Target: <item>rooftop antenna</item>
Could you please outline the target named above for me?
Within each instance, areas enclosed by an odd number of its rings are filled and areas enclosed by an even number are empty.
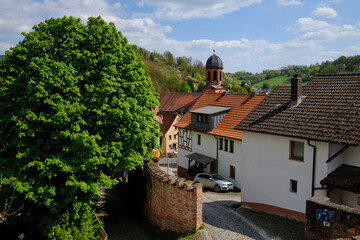
[[[213,53],[215,56],[215,45],[216,43],[214,41],[213,46]]]

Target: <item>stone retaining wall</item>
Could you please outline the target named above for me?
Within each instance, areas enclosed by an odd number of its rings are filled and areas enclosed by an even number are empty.
[[[353,236],[360,234],[360,210],[359,210],[343,205],[332,203],[329,198],[322,196],[316,196],[308,200],[306,204],[306,220],[305,239],[314,239],[323,240],[345,238],[350,238]],[[325,224],[321,221],[316,220],[316,210],[324,210],[331,211],[335,212],[335,216],[334,223]]]
[[[165,230],[169,230],[180,233],[189,232],[200,227],[202,224],[202,184],[196,184],[192,181],[187,181],[183,178],[171,176],[160,169],[157,163],[149,162],[144,164],[143,173],[145,177],[145,183],[146,187],[145,192],[145,215],[150,222]]]

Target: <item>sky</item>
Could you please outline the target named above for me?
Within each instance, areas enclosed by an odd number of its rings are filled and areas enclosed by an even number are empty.
[[[32,30],[32,26],[52,17],[57,18],[66,15],[81,18],[86,25],[87,17],[100,15],[105,21],[115,23],[116,27],[128,40],[130,44],[135,44],[150,51],[162,53],[167,50],[173,53],[174,57],[183,56],[192,57],[193,60],[200,60],[205,64],[208,57],[212,55],[214,49],[223,62],[225,72],[247,71],[255,73],[268,69],[278,69],[290,65],[308,65],[336,59],[341,56],[352,56],[360,54],[360,0],[222,0],[77,0],[0,0],[0,55],[23,39],[21,32],[28,32]]]

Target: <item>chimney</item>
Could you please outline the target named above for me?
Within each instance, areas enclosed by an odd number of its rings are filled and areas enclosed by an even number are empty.
[[[302,79],[299,74],[294,74],[292,79],[291,80],[291,101],[290,105],[294,106],[298,105],[301,101],[302,93]]]

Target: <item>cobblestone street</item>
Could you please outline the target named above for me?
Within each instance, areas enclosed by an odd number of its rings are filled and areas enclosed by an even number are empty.
[[[240,193],[228,192],[230,193],[221,193],[219,194],[205,190],[203,196],[203,220],[213,240],[214,239],[224,239],[235,240],[262,239],[270,239],[265,232],[257,227],[245,218],[243,217],[235,211],[230,208],[234,206],[239,206],[240,202]]]
[[[228,192],[216,193],[210,190],[205,189],[203,196],[203,221],[213,240],[218,239],[228,239],[233,240],[238,239],[242,240],[255,239],[293,240],[300,240],[304,238],[304,224],[296,221],[271,215],[266,213],[256,212],[246,208],[240,208],[241,196],[241,192]]]

